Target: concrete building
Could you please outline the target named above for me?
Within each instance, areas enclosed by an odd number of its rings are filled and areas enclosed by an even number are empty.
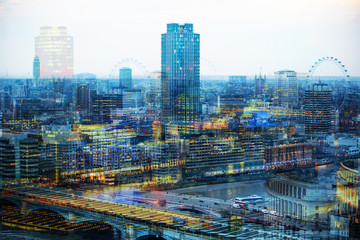
[[[185,138],[182,143],[182,157],[185,161],[185,165],[183,169],[183,179],[187,181],[202,180],[241,174],[243,173],[258,172],[265,171],[264,158],[264,151],[260,136],[253,134],[244,134],[216,131],[203,132],[203,133],[191,136],[184,136],[180,138]]]
[[[313,148],[311,144],[305,143],[297,143],[293,144],[285,144],[273,146],[269,146],[265,147],[264,154],[265,162],[267,171],[270,171],[278,169],[283,169],[294,168],[308,165],[312,164],[312,155]]]
[[[335,207],[335,188],[333,187],[335,183],[335,171],[308,169],[306,170],[300,170],[279,174],[277,178],[268,182],[268,185],[266,191],[270,199],[267,205],[268,211],[275,211],[277,215],[286,217],[287,216],[304,220],[317,222],[330,220],[330,211]]]
[[[305,104],[304,108],[305,114],[305,133],[315,135],[321,134],[325,134],[329,132],[331,127],[331,122],[332,118],[331,113],[331,105],[332,99],[331,94],[331,90],[326,90],[327,85],[319,83],[312,86],[312,90],[305,91]]]

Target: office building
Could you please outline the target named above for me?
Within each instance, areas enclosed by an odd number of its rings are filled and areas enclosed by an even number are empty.
[[[269,146],[265,147],[264,151],[264,155],[266,167],[267,171],[300,167],[312,164],[313,146],[308,143],[295,143],[293,144],[282,144],[273,146]]]
[[[34,138],[30,138],[25,134],[17,134],[7,135],[7,134],[0,138],[0,162],[2,179],[5,181],[10,180],[18,180],[22,179],[33,180],[39,177],[39,164],[41,155],[40,148],[41,146],[39,140]]]
[[[298,85],[297,74],[295,71],[289,70],[283,70],[275,72],[274,88],[275,90],[275,101],[278,105],[290,107],[294,107],[298,105]]]
[[[237,175],[250,172],[257,173],[265,170],[264,159],[264,148],[260,136],[253,134],[240,134],[235,132],[231,132],[224,130],[226,131],[208,131],[207,134],[189,136],[183,137],[182,150],[183,148],[182,156],[185,161],[182,176],[185,181],[204,180],[208,179],[208,180],[231,175]]]
[[[88,87],[84,85],[77,87],[76,92],[76,110],[82,112],[86,112],[89,110],[90,100],[90,96]]]
[[[91,94],[91,98],[90,101],[92,105],[91,104],[92,118],[92,123],[110,123],[112,122],[111,117],[111,112],[117,109],[122,109],[123,107],[123,99],[122,95],[118,94],[113,94],[97,95]]]
[[[119,87],[122,88],[129,89],[133,88],[132,79],[132,69],[130,68],[122,68],[120,69],[119,70]]]
[[[191,127],[195,125],[199,121],[200,111],[200,35],[193,32],[193,24],[188,24],[180,25],[176,23],[167,24],[167,33],[162,34],[161,53],[161,74],[162,96],[162,123],[174,122],[182,126]]]
[[[11,138],[1,137],[0,140],[0,158],[1,174],[2,178],[4,181],[9,180],[15,180],[16,176],[16,168],[15,149],[14,142]]]
[[[73,49],[73,37],[68,35],[66,27],[47,27],[41,27],[39,36],[35,37],[35,55],[39,58],[40,64],[40,78],[43,79],[68,79],[73,77],[74,70]]]
[[[37,139],[22,139],[24,140],[20,140],[20,177],[22,179],[34,180],[38,178],[39,176],[39,163],[41,154],[40,149],[40,145]]]
[[[331,94],[332,96],[331,90],[326,90],[327,84],[314,84],[311,90],[305,91],[305,104],[304,108],[305,112],[305,134],[324,134],[330,132],[331,122],[331,103],[332,99]]]

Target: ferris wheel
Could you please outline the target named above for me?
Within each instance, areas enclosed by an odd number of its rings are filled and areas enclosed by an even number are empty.
[[[342,61],[337,58],[333,57],[324,57],[319,59],[312,65],[308,73],[307,78],[308,83],[323,80],[329,80],[330,76],[327,74],[327,70],[321,72],[321,68],[330,63],[335,69],[338,75],[337,80],[339,86],[333,93],[341,96],[337,102],[337,108],[342,109],[349,99],[349,82],[350,76]]]
[[[330,57],[324,57],[320,59],[317,60],[311,67],[308,73],[307,77],[310,78],[314,77],[315,76],[314,74],[320,67],[329,62],[334,63],[338,68],[342,74],[343,79],[349,79],[348,70],[346,69],[344,64],[338,58]]]
[[[109,76],[109,80],[119,79],[119,69],[122,68],[133,68],[137,71],[136,74],[141,75],[146,79],[150,78],[150,77],[149,73],[144,65],[139,61],[135,59],[131,58],[127,58],[119,61],[114,65],[110,72]]]
[[[151,79],[150,74],[142,62],[132,58],[127,58],[119,61],[113,66],[110,72],[108,80],[112,83],[113,86],[119,86],[119,69],[124,68],[130,68],[132,71],[133,77],[132,75],[134,89],[135,88],[145,92],[145,102],[147,102],[147,98],[148,92],[150,89],[150,83]],[[134,80],[134,73],[136,77]]]

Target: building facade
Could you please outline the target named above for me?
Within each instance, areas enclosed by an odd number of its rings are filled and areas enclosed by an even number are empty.
[[[35,56],[33,62],[33,78],[36,80],[40,78],[40,64],[39,57],[37,56]]]
[[[312,164],[312,154],[313,148],[311,144],[307,143],[299,143],[295,144],[285,144],[273,146],[269,146],[265,147],[264,154],[265,162],[267,171],[270,171],[278,169],[283,169],[299,167],[308,165]]]
[[[38,57],[40,62],[40,79],[68,79],[73,77],[74,71],[73,46],[73,37],[68,35],[66,27],[51,27],[48,26],[40,28],[40,35],[35,38],[35,53]]]
[[[194,181],[218,178],[247,173],[258,173],[265,170],[264,159],[264,150],[262,142],[259,136],[254,134],[243,134],[217,131],[213,132],[210,131],[206,134],[186,137],[182,144],[182,157],[185,161],[185,165],[183,169],[183,179],[186,181]]]
[[[337,207],[333,217],[332,218],[331,228],[332,234],[349,237],[356,238],[360,235],[360,225],[358,220],[360,216],[359,209],[360,198],[359,189],[359,181],[360,159],[355,159],[343,162],[337,172],[336,197]]]
[[[161,53],[161,74],[162,96],[162,121],[166,123],[172,121],[181,125],[194,126],[199,121],[200,113],[200,35],[193,32],[193,24],[187,24],[181,25],[174,23],[167,25],[167,33],[162,34]]]
[[[329,132],[331,127],[331,105],[332,99],[331,94],[331,90],[326,90],[327,84],[314,84],[312,90],[305,91],[305,104],[304,108],[305,112],[305,134],[325,134]]]
[[[89,111],[90,105],[90,93],[88,87],[84,85],[80,86],[78,86],[76,90],[76,99],[75,97],[76,110],[81,112],[85,112]]]
[[[291,107],[297,106],[298,102],[298,85],[297,74],[295,71],[289,70],[283,70],[275,72],[275,77],[274,84],[276,104]]]
[[[324,174],[318,174],[315,169],[311,169],[304,172],[296,171],[279,174],[277,178],[268,182],[268,185],[266,189],[269,199],[266,207],[271,211],[275,211],[278,216],[296,218],[308,221],[320,222],[321,221],[330,221],[330,212],[335,206],[335,189],[333,187],[335,180],[333,172],[324,172]]]
[[[119,70],[119,87],[122,88],[130,89],[133,88],[132,79],[132,69],[130,68],[122,68],[120,69]]]

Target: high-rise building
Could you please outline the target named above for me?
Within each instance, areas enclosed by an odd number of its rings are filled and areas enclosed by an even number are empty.
[[[122,68],[120,69],[119,70],[119,87],[122,88],[131,89],[133,87],[132,80],[132,69],[130,68]]]
[[[33,62],[33,75],[34,79],[39,79],[40,77],[40,64],[39,57],[37,56],[35,56]]]
[[[331,90],[326,90],[327,85],[319,83],[320,84],[314,84],[312,90],[305,91],[305,104],[304,108],[305,112],[305,134],[324,134],[329,132],[331,125],[331,114],[330,116],[331,108],[332,96]]]
[[[39,148],[40,146],[39,142],[35,139],[22,139],[24,140],[20,140],[20,177],[23,179],[35,179],[39,177],[39,164],[41,153]]]
[[[38,57],[40,62],[40,78],[44,79],[62,78],[60,79],[68,78],[72,78],[74,73],[73,52],[73,37],[67,35],[66,27],[47,27],[41,27],[39,36],[35,37],[35,53]]]
[[[93,116],[93,123],[110,123],[112,122],[111,117],[111,112],[117,109],[122,109],[123,107],[123,99],[122,95],[118,94],[107,94],[103,95],[92,95],[90,101],[92,105],[91,104],[91,109]]]
[[[83,86],[78,86],[76,92],[76,109],[79,111],[84,112],[89,110],[90,106],[90,99],[89,90],[87,86],[85,85],[81,85]]]
[[[298,103],[298,85],[297,74],[295,71],[289,70],[283,70],[275,72],[275,78],[274,82],[275,88],[275,96],[279,105],[283,105],[287,106],[292,107],[296,106]]]
[[[200,112],[200,35],[193,32],[193,24],[188,24],[180,25],[176,23],[167,24],[167,33],[162,34],[161,55],[161,74],[162,96],[162,123],[172,122],[184,126],[195,126],[199,120]]]
[[[259,76],[255,75],[255,96],[261,95],[265,93],[265,87],[266,75],[264,76],[261,75],[261,72]]]

